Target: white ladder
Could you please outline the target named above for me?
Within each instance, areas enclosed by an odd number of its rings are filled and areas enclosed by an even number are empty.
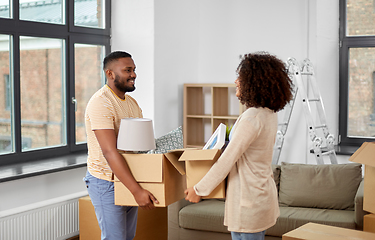
[[[314,75],[314,69],[309,59],[304,59],[302,69],[294,58],[289,58],[287,62],[289,74],[295,86],[295,91],[292,100],[285,106],[283,119],[279,124],[273,152],[273,157],[272,164],[278,164],[281,151],[283,146],[285,134],[286,134],[298,90],[301,95],[304,114],[307,122],[309,137],[313,144],[313,151],[318,165],[319,164],[324,164],[323,156],[328,155],[332,164],[337,164],[336,154],[334,148],[334,136],[330,134],[326,122],[326,117],[322,99]],[[316,103],[316,108],[320,123],[317,126],[314,122],[310,103]],[[306,77],[306,85],[311,87],[313,97],[308,99],[308,88],[304,87],[302,76]],[[316,130],[318,129],[322,129],[324,141],[318,136]],[[325,146],[323,146],[323,142],[325,142]]]

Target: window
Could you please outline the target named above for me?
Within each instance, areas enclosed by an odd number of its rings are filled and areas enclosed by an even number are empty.
[[[10,0],[0,0],[0,18],[9,18],[11,17],[10,12],[11,14],[10,9]]]
[[[65,24],[64,11],[64,0],[52,0],[46,1],[38,0],[40,1],[30,0],[19,0],[19,15],[21,20],[26,20],[30,21],[50,23],[59,24]]]
[[[365,141],[375,141],[375,82],[374,78],[375,66],[375,0],[340,0],[340,90],[339,133],[341,141],[340,144],[358,146]]]
[[[4,98],[5,96],[4,103],[4,110],[9,111],[11,108],[12,97],[11,92],[12,94],[11,86],[11,82],[9,76],[9,74],[5,74],[4,77],[5,82],[4,83]]]
[[[4,80],[0,82],[1,95],[3,96],[0,100],[0,154],[10,153],[14,151],[13,130],[13,117],[12,109],[13,103],[12,78],[10,69],[11,69],[10,47],[11,37],[8,35],[4,35],[0,34],[0,76],[4,76]]]
[[[74,0],[75,15],[74,22],[76,26],[80,26],[98,28],[105,28],[105,12],[102,10],[106,8],[103,6],[104,2],[102,1],[96,1],[78,0]],[[93,13],[96,13],[89,16],[92,18],[88,18],[82,13],[89,11]]]
[[[65,123],[66,109],[65,104],[66,100],[65,95],[65,73],[64,62],[65,55],[63,51],[63,47],[66,42],[62,39],[58,39],[20,36],[20,70],[21,126],[21,139],[28,138],[32,140],[31,149],[26,149],[22,148],[22,151],[37,149],[54,146],[63,146],[67,143],[66,138]]]
[[[105,55],[110,52],[110,1],[106,0],[0,0],[0,75],[3,79],[0,83],[0,89],[4,97],[0,99],[0,165],[29,161],[79,152],[87,151],[84,123],[84,113],[86,105],[91,95],[105,83],[105,79],[102,69],[102,62]]]
[[[85,108],[87,103],[91,97],[104,83],[103,81],[105,78],[101,63],[104,57],[104,50],[103,46],[98,45],[80,44],[74,44],[75,54],[75,92],[80,94],[75,94],[76,98],[74,99],[75,105],[75,111],[76,139],[76,143],[78,144],[86,142],[86,135],[84,117]],[[87,64],[88,61],[91,64]]]

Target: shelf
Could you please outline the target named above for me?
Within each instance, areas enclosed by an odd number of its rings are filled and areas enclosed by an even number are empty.
[[[212,116],[213,119],[235,119],[235,120],[240,116],[238,115],[233,115],[231,116]]]
[[[190,118],[210,118],[213,116],[209,115],[188,115],[185,117]]]
[[[236,88],[235,84],[221,84],[216,83],[212,84],[184,84],[184,103],[183,120],[184,124],[183,129],[184,143],[184,147],[203,147],[208,139],[216,129],[219,124],[222,123],[228,126],[233,125],[238,117],[245,109],[243,105],[241,105],[237,97],[235,96]]]

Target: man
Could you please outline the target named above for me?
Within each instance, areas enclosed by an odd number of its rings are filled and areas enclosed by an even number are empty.
[[[117,143],[117,138],[121,120],[123,118],[142,118],[142,112],[135,99],[125,93],[135,91],[136,67],[130,54],[117,51],[110,54],[103,60],[103,69],[105,73],[107,81],[106,85],[96,92],[88,102],[85,115],[85,120],[87,136],[88,156],[87,165],[88,171],[85,180],[91,200],[95,208],[96,215],[102,232],[101,239],[117,240],[124,239],[130,240],[134,238],[135,234],[138,208],[127,206],[116,206],[114,203],[114,175],[130,190],[139,206],[143,209],[151,209],[155,208],[153,202],[158,203],[157,199],[148,191],[139,186],[132,175],[126,162],[116,147]]]

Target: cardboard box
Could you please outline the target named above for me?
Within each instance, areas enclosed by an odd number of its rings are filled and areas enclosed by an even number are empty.
[[[123,154],[124,157],[135,179],[140,185],[143,188],[151,192],[156,197],[160,204],[155,204],[156,207],[165,207],[185,197],[184,191],[186,186],[184,173],[185,174],[184,164],[178,161],[183,151],[174,151],[164,154]],[[138,206],[133,196],[127,188],[115,177],[115,205],[134,206]]]
[[[344,239],[351,240],[355,239],[358,240],[371,240],[375,239],[375,234],[373,233],[365,232],[357,230],[343,228],[325,225],[313,223],[308,223],[304,225],[283,235],[282,236],[282,240],[346,240]]]
[[[136,233],[134,240],[146,240],[153,239],[168,240],[168,229],[167,208],[156,208],[152,210],[143,210],[139,207],[138,212],[137,226]],[[90,197],[88,196],[79,199],[79,225],[80,231],[79,240],[101,240],[101,231],[98,224],[93,205],[92,205]]]
[[[364,184],[364,194],[363,209],[368,212],[375,213],[375,163],[374,159],[375,153],[375,143],[371,142],[364,142],[360,148],[349,158],[350,161],[363,164],[365,165]]]
[[[363,231],[375,233],[375,214],[368,214],[364,216],[364,222]]]
[[[140,186],[154,194],[160,203],[154,205],[157,207],[165,207],[181,199],[185,198],[184,190],[189,187],[193,186],[200,181],[220,156],[222,150],[218,149],[203,150],[195,149],[177,149],[164,154],[123,154],[134,177]],[[135,199],[128,189],[115,177],[115,205],[137,206]],[[210,195],[203,198],[225,198],[226,185],[225,180],[218,185]]]
[[[160,207],[150,210],[143,210],[140,208],[138,208],[138,216],[136,234],[135,238],[132,240],[148,240],[153,239],[164,240],[168,240],[168,207]]]
[[[186,182],[187,188],[191,187],[198,183],[205,175],[210,169],[220,156],[222,151],[219,149],[200,150],[194,149],[186,149],[182,154],[179,160],[185,162],[186,178]],[[219,184],[213,191],[209,196],[203,197],[204,199],[213,198],[225,198],[226,184],[225,180]]]
[[[87,196],[79,199],[79,239],[82,240],[100,240],[101,238],[101,233],[95,213],[95,211],[90,198],[91,197]]]

